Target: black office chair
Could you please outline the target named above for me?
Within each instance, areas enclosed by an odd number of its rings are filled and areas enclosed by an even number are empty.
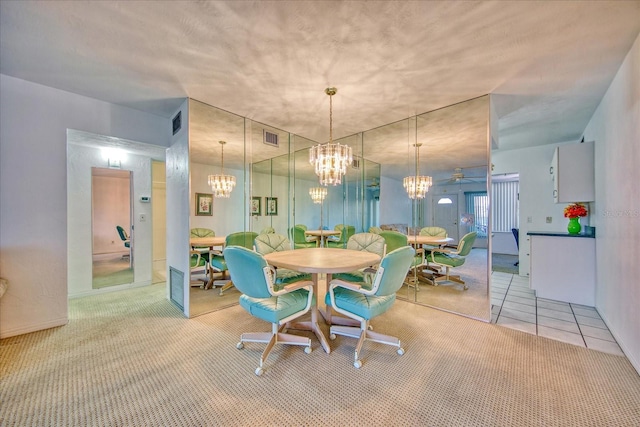
[[[518,251],[519,251],[519,229],[515,228],[511,228],[513,229],[511,230],[514,236],[516,243]],[[518,266],[519,265],[519,261],[517,261],[514,265],[514,266]]]

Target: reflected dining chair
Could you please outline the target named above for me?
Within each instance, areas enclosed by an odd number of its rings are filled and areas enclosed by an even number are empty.
[[[268,234],[260,234],[255,238],[254,243],[255,251],[261,255],[265,255],[273,252],[291,250],[291,244],[288,238],[284,235],[273,233]],[[280,286],[302,280],[311,280],[311,274],[303,273],[284,268],[276,268],[275,285]]]
[[[199,251],[195,250],[190,250],[190,286],[200,286],[204,287],[207,282],[209,281],[207,277],[207,262],[205,258]]]
[[[355,234],[355,227],[350,225],[339,224],[334,227],[334,230],[342,232],[337,240],[333,240],[329,237],[326,241],[326,246],[332,248],[345,248],[348,241],[351,236]]]
[[[129,235],[127,233],[124,229],[124,228],[118,225],[116,228],[120,238],[123,241],[124,247],[130,250],[130,241]],[[130,251],[129,252],[129,253],[123,255],[122,258],[126,258],[130,257]]]
[[[305,234],[306,227],[302,228],[299,224],[290,229],[291,238],[293,239],[294,249],[312,248],[317,246],[317,240],[314,238],[312,241],[308,240]]]
[[[223,254],[226,260],[232,280],[237,288],[242,294],[239,299],[240,306],[253,316],[272,324],[272,332],[251,332],[243,333],[236,347],[241,350],[246,342],[268,343],[260,358],[259,366],[254,373],[259,376],[264,373],[264,364],[271,350],[275,344],[283,344],[303,346],[306,354],[311,352],[311,338],[285,333],[283,331],[287,323],[307,313],[315,301],[313,293],[313,283],[309,281],[299,281],[285,286],[278,290],[273,281],[273,271],[261,254],[239,246],[230,246],[225,248]]]
[[[463,265],[472,248],[477,236],[477,232],[471,232],[463,236],[455,250],[442,249],[438,248],[431,250],[429,257],[430,264],[445,268],[445,274],[437,273],[430,274],[433,285],[437,286],[439,282],[448,281],[456,282],[465,285],[462,287],[466,290],[468,287],[459,275],[450,275],[450,268],[454,268]]]
[[[362,365],[360,358],[362,346],[366,340],[372,341],[397,347],[397,354],[403,355],[404,351],[398,338],[369,330],[369,324],[370,320],[388,311],[395,301],[396,293],[402,285],[408,269],[416,252],[411,246],[404,246],[389,253],[383,258],[377,271],[372,285],[370,289],[362,282],[351,282],[335,279],[331,281],[325,299],[325,303],[337,312],[360,322],[360,327],[332,325],[330,329],[330,339],[334,340],[339,335],[358,338],[354,355],[354,366],[359,369]]]
[[[254,239],[258,234],[254,232],[235,232],[226,236],[225,241],[225,247],[238,246],[253,250]],[[226,272],[228,269],[225,257],[224,258],[224,251],[223,254],[212,254],[210,260],[210,266],[212,270],[222,273],[223,280],[225,278]],[[227,290],[234,286],[233,279],[222,286],[219,293],[221,296]]]

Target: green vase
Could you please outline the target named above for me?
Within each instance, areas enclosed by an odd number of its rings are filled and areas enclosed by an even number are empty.
[[[574,218],[570,218],[569,221],[567,229],[569,234],[579,234],[581,230],[581,225],[579,220],[579,216]]]

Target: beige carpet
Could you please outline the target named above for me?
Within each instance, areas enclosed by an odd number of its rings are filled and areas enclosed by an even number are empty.
[[[640,378],[626,358],[561,343],[398,300],[391,311],[373,323],[377,331],[394,333],[401,338],[407,354],[399,357],[391,347],[366,342],[362,356],[364,365],[359,371],[352,366],[354,339],[340,337],[332,343],[332,354],[324,353],[314,338],[312,354],[306,355],[301,348],[277,347],[268,360],[263,377],[253,375],[264,345],[248,343],[243,351],[234,348],[242,331],[268,330],[268,325],[254,319],[237,306],[187,320],[165,298],[164,285],[152,286],[70,300],[70,325],[0,341],[0,426],[306,426],[640,426]]]

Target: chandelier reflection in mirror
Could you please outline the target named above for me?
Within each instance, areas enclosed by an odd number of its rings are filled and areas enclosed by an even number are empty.
[[[347,167],[352,163],[352,149],[348,146],[333,142],[332,131],[332,96],[336,94],[337,90],[335,87],[325,88],[325,92],[330,98],[330,135],[329,142],[324,144],[318,144],[310,148],[309,155],[309,162],[314,166],[316,175],[318,176],[320,185],[337,185],[342,183],[342,177],[347,173]]]
[[[327,188],[323,187],[312,187],[314,188],[310,188],[309,193],[313,203],[318,204],[322,203],[325,198],[327,194]]]
[[[416,147],[416,176],[408,176],[403,179],[403,185],[410,199],[421,199],[425,198],[427,192],[432,185],[432,177],[419,175],[420,171],[419,166],[419,148],[422,144],[418,143],[413,145]]]
[[[213,192],[214,197],[219,198],[229,198],[231,193],[234,188],[236,184],[236,180],[235,176],[229,175],[224,175],[224,145],[227,143],[224,141],[219,141],[222,147],[221,166],[221,174],[208,175],[208,183],[211,188]]]

